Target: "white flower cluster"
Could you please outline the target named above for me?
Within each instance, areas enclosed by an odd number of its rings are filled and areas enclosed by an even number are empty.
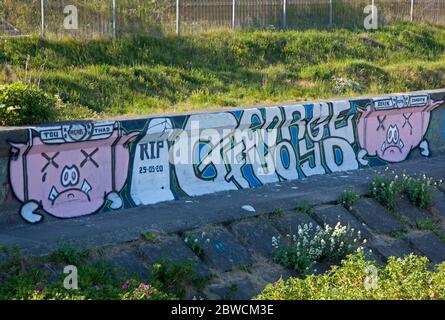
[[[346,255],[355,251],[363,251],[361,245],[365,244],[367,240],[361,240],[361,231],[355,232],[354,228],[349,228],[338,223],[333,227],[327,224],[323,229],[310,223],[298,226],[297,234],[287,234],[283,241],[280,236],[272,237],[272,245],[277,251],[276,260],[299,271],[308,271],[316,262],[326,258],[335,261],[343,259]]]
[[[348,91],[359,91],[363,90],[363,87],[357,82],[346,78],[340,77],[334,77],[332,80],[334,90],[338,93],[344,93]]]

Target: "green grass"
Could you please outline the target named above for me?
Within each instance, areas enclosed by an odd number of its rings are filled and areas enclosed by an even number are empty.
[[[62,120],[122,115],[145,114],[272,103],[364,94],[371,94],[440,88],[445,86],[445,29],[434,26],[403,23],[384,27],[374,32],[341,29],[330,31],[313,30],[297,31],[220,31],[191,36],[146,37],[94,40],[46,40],[37,38],[9,39],[0,39],[0,64],[12,64],[13,74],[9,73],[0,77],[0,83],[16,78],[25,82],[39,83],[45,91],[58,95],[65,104],[72,105],[62,116]]]

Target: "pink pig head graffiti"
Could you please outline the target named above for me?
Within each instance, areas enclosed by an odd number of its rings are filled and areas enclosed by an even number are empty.
[[[427,95],[419,95],[417,96],[399,96],[383,99],[376,100],[365,109],[360,116],[358,123],[358,133],[360,144],[363,149],[359,155],[359,161],[363,164],[368,164],[363,158],[365,155],[376,156],[383,160],[390,162],[400,162],[405,160],[413,149],[420,146],[422,156],[430,156],[428,143],[424,138],[429,126],[432,111],[443,103],[443,101],[434,101]]]
[[[25,220],[31,223],[40,222],[44,217],[38,213],[39,208],[47,213],[59,218],[72,218],[92,214],[102,208],[106,200],[109,200],[111,209],[118,209],[122,207],[122,200],[118,194],[122,189],[126,181],[129,162],[129,151],[128,144],[138,133],[124,134],[113,125],[98,125],[90,124],[69,126],[39,131],[40,136],[32,137],[32,130],[28,144],[20,144],[12,143],[11,156],[9,169],[11,185],[15,195],[23,204],[20,214]]]

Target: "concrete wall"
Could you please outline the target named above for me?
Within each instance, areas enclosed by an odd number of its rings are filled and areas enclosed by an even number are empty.
[[[222,191],[258,187],[264,184],[287,180],[301,179],[309,176],[404,161],[412,157],[422,156],[427,157],[445,151],[445,90],[427,93],[423,92],[380,97],[317,103],[294,104],[211,113],[117,121],[63,123],[51,126],[4,130],[0,131],[0,222],[8,224],[20,217],[31,224],[40,222],[46,217],[71,218],[172,200],[180,196],[195,196]]]

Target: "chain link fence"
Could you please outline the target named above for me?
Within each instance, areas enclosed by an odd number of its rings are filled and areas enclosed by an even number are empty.
[[[0,35],[17,36],[39,34],[43,36],[62,37],[70,36],[87,38],[150,34],[155,35],[181,33],[190,34],[217,29],[247,28],[272,29],[339,28],[362,28],[365,17],[364,9],[369,5],[376,5],[379,25],[402,21],[424,22],[441,25],[445,25],[445,0],[0,0]]]

